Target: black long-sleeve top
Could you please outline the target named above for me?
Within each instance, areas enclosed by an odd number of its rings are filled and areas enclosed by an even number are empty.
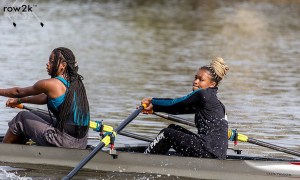
[[[153,98],[152,101],[153,106],[153,110],[157,112],[164,112],[172,114],[188,114],[195,113],[195,123],[198,130],[199,137],[203,140],[206,149],[220,159],[225,159],[228,145],[228,123],[225,117],[225,108],[223,104],[218,100],[217,95],[218,87],[213,88],[201,89],[196,90],[189,94],[183,97],[179,98],[172,99],[166,98]]]

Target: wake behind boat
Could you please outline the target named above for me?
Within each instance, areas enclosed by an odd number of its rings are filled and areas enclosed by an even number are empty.
[[[207,179],[265,179],[291,179],[300,178],[300,159],[287,159],[245,156],[241,155],[228,155],[226,160],[222,160],[202,158],[176,156],[172,151],[169,155],[155,155],[142,153],[145,149],[147,145],[135,145],[135,146],[123,144],[115,148],[117,151],[117,157],[109,154],[109,150],[105,149],[96,154],[94,158],[89,161],[83,168],[91,170],[96,170],[122,172],[150,173],[190,178]],[[92,147],[85,150],[51,147],[23,145],[9,144],[0,143],[0,161],[10,163],[48,165],[72,167],[76,166],[80,160],[87,156],[92,151]]]

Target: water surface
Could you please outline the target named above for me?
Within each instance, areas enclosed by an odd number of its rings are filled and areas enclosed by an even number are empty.
[[[102,120],[109,125],[116,126],[133,111],[143,97],[180,97],[190,92],[194,75],[199,67],[208,64],[213,56],[222,56],[230,67],[228,75],[219,86],[219,98],[225,104],[231,127],[248,136],[296,150],[300,150],[299,142],[300,114],[300,65],[299,61],[300,55],[300,3],[296,1],[195,1],[127,1],[57,1],[29,1],[25,3],[38,5],[32,10],[39,17],[15,17],[16,28],[4,12],[0,11],[0,62],[1,88],[16,86],[29,86],[42,78],[48,78],[45,65],[52,50],[57,47],[64,46],[73,50],[79,63],[80,73],[84,76],[93,120]],[[153,138],[161,129],[167,126],[170,122],[151,115],[140,115],[126,129],[126,130]],[[0,133],[6,133],[8,123],[20,110],[5,108],[6,98],[0,97]],[[268,149],[244,143],[239,143],[246,153],[269,155],[282,155]],[[134,139],[118,136],[118,142],[138,143]],[[1,1],[1,7],[11,5],[11,1]],[[89,135],[96,136],[95,132],[91,131]],[[44,27],[40,27],[40,20],[44,23]],[[192,119],[192,115],[183,116]],[[46,173],[47,178],[52,176]]]

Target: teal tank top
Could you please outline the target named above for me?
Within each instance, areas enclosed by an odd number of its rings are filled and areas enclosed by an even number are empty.
[[[64,94],[56,98],[48,98],[48,105],[56,110],[58,110],[58,107],[63,103],[65,99],[66,93],[64,93]],[[68,88],[70,85],[68,81],[67,81],[63,78],[59,76],[56,76],[58,77],[54,77],[59,80]]]
[[[85,137],[89,129],[90,113],[84,114],[81,113],[77,106],[76,101],[77,95],[76,97],[76,92],[74,92],[74,98],[72,106],[70,110],[70,114],[69,118],[65,121],[64,132],[65,132],[73,137],[77,138],[81,138]],[[47,105],[50,112],[51,111],[55,117],[57,121],[57,122],[52,126],[57,127],[61,121],[59,117],[59,114],[66,97],[66,93],[68,92],[68,88],[70,87],[70,82],[59,76],[55,77],[55,78],[61,81],[67,88],[66,92],[62,95],[56,98],[52,98],[48,97]]]

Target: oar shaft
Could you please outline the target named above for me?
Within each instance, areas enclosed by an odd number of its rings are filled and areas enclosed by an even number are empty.
[[[242,134],[238,133],[238,141],[246,142],[269,148],[275,150],[300,157],[300,152],[295,150],[289,149],[275,145],[265,142],[251,138],[248,137]],[[192,122],[180,117],[168,114],[165,114],[157,112],[154,112],[152,113],[160,117],[180,123],[194,127],[195,127],[195,124]],[[230,131],[231,131],[231,129],[227,130]]]
[[[67,176],[62,179],[67,180],[68,180],[72,178],[78,171],[94,157],[105,145],[102,141],[101,143],[99,143],[93,151],[77,165]],[[136,110],[120,124],[115,130],[115,131],[117,134],[123,129],[142,111],[144,107],[142,106],[141,106]]]
[[[85,158],[70,172],[67,176],[62,179],[64,180],[68,180],[72,178],[78,171],[92,159],[98,152],[99,151],[105,146],[105,143],[102,142],[100,143],[93,149],[91,153],[88,154],[86,158]]]
[[[50,113],[48,111],[43,109],[37,108],[36,109],[28,107],[22,104],[18,104],[20,105],[15,106],[20,109],[25,109],[29,111],[35,111],[35,110],[45,114],[46,114]]]
[[[144,108],[145,107],[141,106],[136,110],[128,117],[123,121],[122,122],[115,130],[116,133],[118,133],[124,129],[128,123],[130,123],[133,119],[139,115],[139,114]]]
[[[119,133],[119,134],[124,136],[129,137],[140,140],[148,142],[152,142],[154,140],[147,137],[133,133],[126,131],[122,131],[120,132]]]
[[[123,131],[125,132],[119,132],[119,134],[124,136],[129,137],[140,140],[148,142],[152,142],[152,139],[149,138],[144,136],[138,135],[133,133],[127,132]],[[36,109],[28,107],[22,104],[19,104],[17,107],[17,108],[24,109],[31,111],[34,111],[35,110],[48,115],[49,112],[45,110],[37,108]],[[0,141],[2,141],[3,137],[2,140],[0,136]],[[97,139],[95,138],[88,138],[91,139]]]
[[[194,127],[196,127],[194,123],[190,121],[183,118],[178,117],[173,115],[160,113],[158,112],[154,112],[152,113],[158,116],[166,119],[171,120],[175,122],[181,123],[187,125]]]
[[[291,150],[293,149],[288,149],[284,147],[279,146],[265,142],[252,138],[248,138],[248,141],[247,142],[268,148],[282,152],[286,152],[285,153],[293,155],[298,156],[300,157],[300,153],[299,151]]]

